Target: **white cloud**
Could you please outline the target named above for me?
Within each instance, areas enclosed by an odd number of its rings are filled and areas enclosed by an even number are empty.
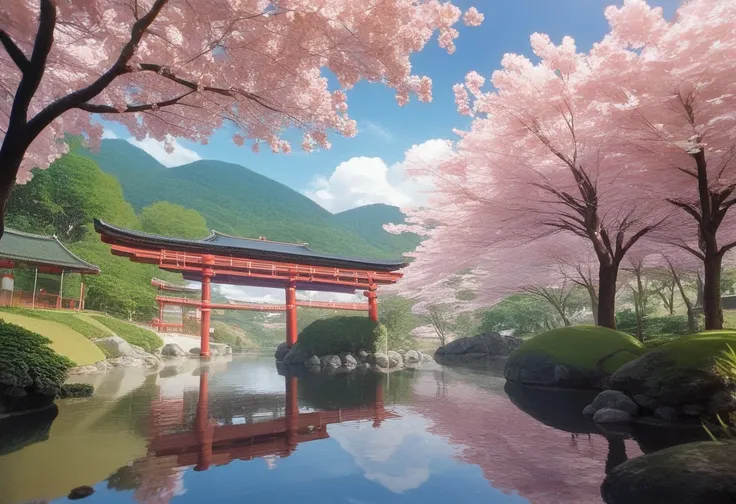
[[[319,176],[314,179],[304,194],[328,210],[338,212],[364,205],[382,203],[401,207],[420,206],[426,203],[427,191],[432,188],[426,177],[409,176],[406,171],[416,168],[429,167],[449,157],[452,151],[450,144],[445,140],[434,139],[413,146],[405,152],[404,160],[389,167],[380,157],[354,157],[340,164],[329,177]]]
[[[101,138],[104,139],[115,139],[119,138],[113,131],[106,128],[103,131],[103,133]]]
[[[160,142],[150,137],[148,137],[141,141],[131,137],[128,142],[144,150],[162,164],[167,167],[173,167],[193,162],[201,159],[201,156],[193,150],[183,147],[176,139],[169,137],[170,146],[174,149],[170,153],[166,151],[164,142]]]
[[[392,143],[395,139],[391,131],[386,127],[379,123],[368,120],[359,121],[358,128],[359,133],[365,133],[371,136],[375,137],[388,143]]]
[[[330,427],[330,436],[337,441],[343,450],[352,455],[356,464],[363,472],[365,478],[375,482],[394,493],[400,494],[408,490],[418,488],[430,479],[433,465],[436,461],[453,457],[458,451],[444,439],[428,431],[432,423],[404,407],[399,406],[394,409],[402,418],[387,421],[378,429],[373,428],[369,422],[362,422],[355,424],[337,424]]]

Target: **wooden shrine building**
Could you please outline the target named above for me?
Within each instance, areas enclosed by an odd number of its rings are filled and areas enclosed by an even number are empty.
[[[138,262],[158,265],[163,270],[181,273],[186,280],[201,282],[201,300],[189,300],[186,304],[195,305],[201,310],[201,355],[208,356],[211,312],[211,282],[222,284],[286,289],[286,344],[292,346],[297,340],[296,290],[304,290],[349,293],[362,289],[368,300],[366,307],[370,319],[378,321],[377,290],[381,285],[393,284],[402,277],[398,270],[405,266],[404,261],[369,260],[319,253],[302,244],[286,243],[232,236],[216,232],[201,240],[192,240],[160,236],[117,227],[95,219],[94,226],[104,243],[111,244],[111,253]],[[223,304],[216,307],[223,309],[238,309],[237,305]]]
[[[19,265],[35,270],[34,285],[32,292],[16,290],[14,286],[14,276],[12,272],[3,275],[0,293],[0,305],[39,307],[54,309],[84,309],[84,274],[99,274],[100,268],[83,260],[66,248],[56,237],[31,234],[6,228],[0,242],[0,269],[14,270]],[[77,273],[82,275],[79,298],[63,298],[64,273]],[[58,294],[51,294],[37,290],[38,272],[60,275]]]

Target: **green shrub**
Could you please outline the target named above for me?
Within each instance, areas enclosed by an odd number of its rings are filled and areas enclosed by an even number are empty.
[[[687,316],[683,315],[651,316],[647,315],[644,319],[642,329],[644,341],[657,340],[660,338],[671,338],[691,334],[688,325]],[[618,330],[632,335],[636,335],[636,315],[632,310],[626,309],[616,314],[616,322]]]
[[[236,353],[251,350],[256,350],[260,348],[257,344],[251,341],[243,330],[236,326],[217,321],[213,321],[212,326],[214,331],[211,335],[211,341],[218,343],[228,344]]]
[[[33,387],[38,390],[58,390],[65,381],[68,370],[75,365],[72,361],[65,357],[59,355],[48,346],[50,340],[38,334],[16,325],[0,321],[0,384],[4,385],[24,388]]]
[[[582,325],[578,326],[558,328],[538,335],[524,342],[519,349],[512,353],[512,357],[529,353],[541,353],[551,356],[557,363],[570,365],[580,369],[598,370],[602,368],[606,373],[611,373],[627,362],[643,354],[643,345],[630,335],[619,331],[597,326]]]
[[[299,344],[304,347],[307,352],[320,356],[363,350],[370,352],[380,351],[385,344],[385,339],[382,343],[380,339],[386,335],[385,328],[381,329],[377,324],[366,317],[350,316],[339,316],[314,321],[299,334]]]
[[[153,352],[164,345],[163,340],[155,333],[151,331],[129,323],[114,318],[101,315],[93,315],[93,318],[112,330],[120,337],[132,345],[138,346],[149,352]]]
[[[58,399],[91,397],[94,393],[94,388],[91,384],[77,383],[75,384],[66,384],[62,385],[57,395]]]

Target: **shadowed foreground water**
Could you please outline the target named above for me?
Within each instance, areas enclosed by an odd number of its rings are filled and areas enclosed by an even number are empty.
[[[389,376],[305,374],[287,377],[279,375],[272,358],[236,357],[231,360],[214,360],[205,368],[196,360],[186,360],[149,377],[132,370],[88,379],[98,388],[94,398],[58,401],[58,411],[0,420],[0,504],[66,501],[71,489],[89,484],[95,491],[84,503],[188,504],[224,502],[445,503],[601,503],[599,488],[607,470],[633,456],[703,436],[699,430],[666,431],[638,426],[634,432],[602,432],[579,413],[591,399],[590,393],[558,392],[505,385],[498,364],[474,369],[428,365],[422,370],[398,372]]]

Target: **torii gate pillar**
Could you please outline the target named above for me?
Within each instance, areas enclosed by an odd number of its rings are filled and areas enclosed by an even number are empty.
[[[298,335],[297,330],[296,295],[296,281],[292,279],[288,281],[286,291],[286,331],[287,333],[286,338],[287,346],[291,347],[296,344]]]
[[[370,319],[375,322],[378,322],[377,290],[377,286],[375,284],[371,284],[368,291],[364,291],[364,296],[368,297],[369,307],[368,313]]]
[[[201,331],[200,356],[205,357],[210,357],[209,341],[210,331],[211,309],[210,305],[211,299],[211,279],[215,274],[212,267],[214,264],[214,256],[210,255],[204,255],[203,260],[201,298]]]

